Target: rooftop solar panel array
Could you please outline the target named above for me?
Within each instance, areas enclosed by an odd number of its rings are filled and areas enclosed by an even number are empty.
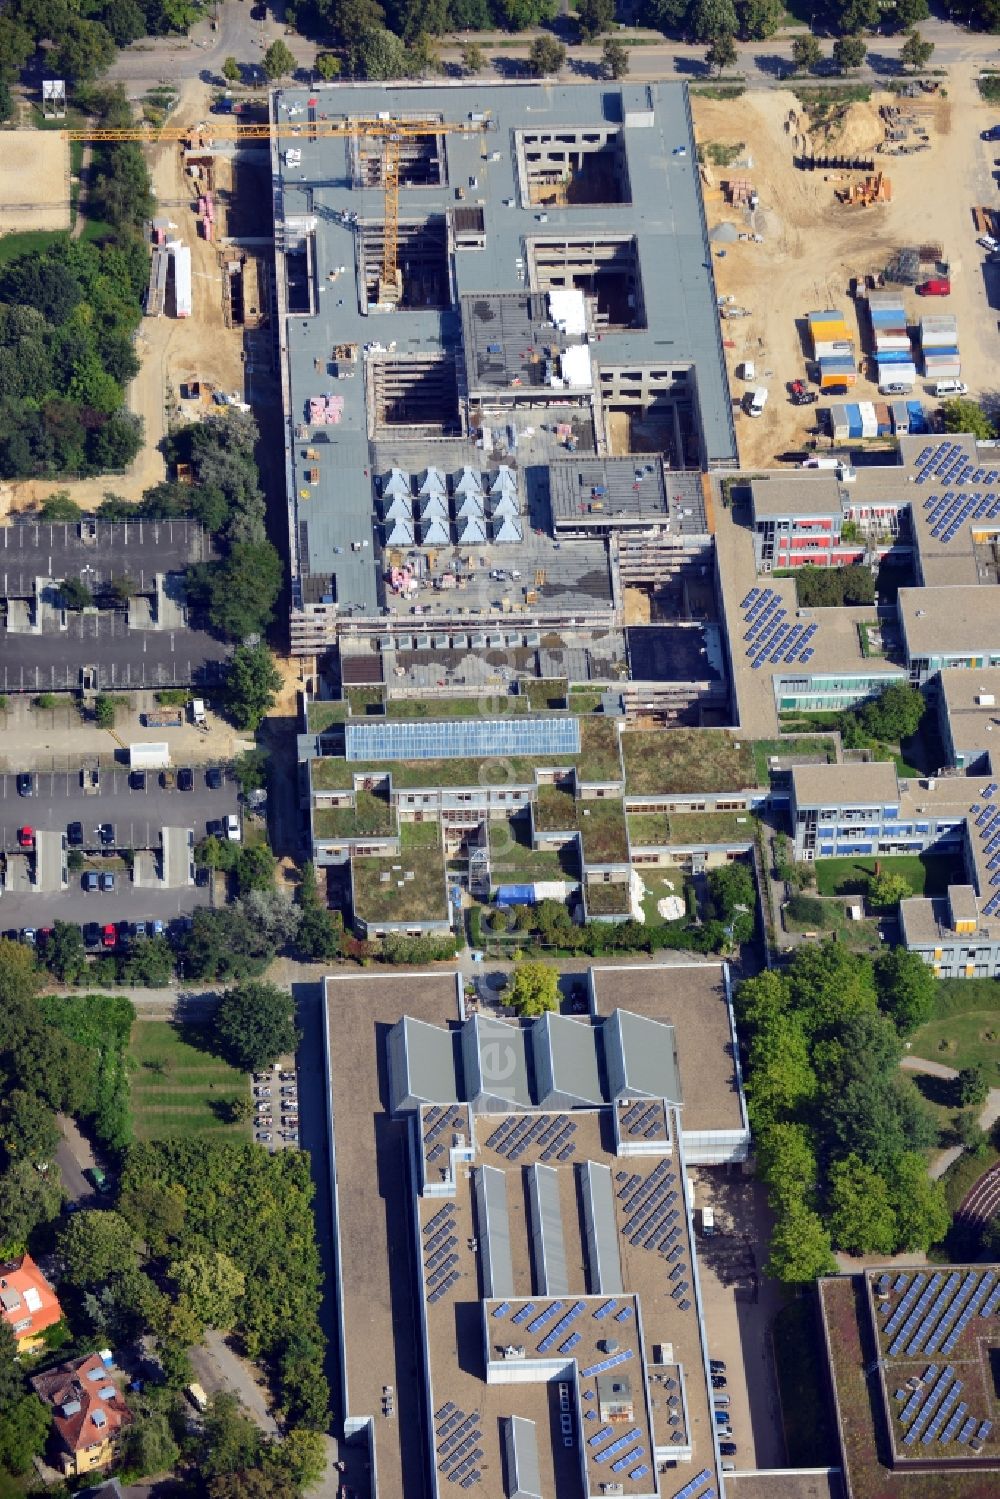
[[[649,1103],[641,1101],[623,1109],[619,1117],[620,1127],[631,1137],[640,1137],[651,1138],[654,1134],[659,1135],[663,1134],[665,1127],[665,1116],[662,1104],[658,1102]]]
[[[1000,489],[988,486],[1000,486],[1000,470],[994,467],[983,467],[968,458],[959,443],[946,442],[932,448],[925,448],[918,459],[916,481],[919,486],[930,483],[941,486],[941,492],[931,493],[922,503],[931,536],[946,545],[952,541],[962,527],[972,521],[997,520],[1000,516]]]
[[[619,1185],[616,1195],[620,1202],[623,1221],[621,1231],[632,1246],[667,1253],[680,1237],[680,1209],[675,1205],[679,1200],[679,1190],[676,1185],[676,1176],[666,1161],[661,1161],[649,1175],[631,1174]]]
[[[423,722],[402,720],[348,724],[345,730],[345,758],[349,761],[387,762],[455,758],[484,758],[507,754],[513,756],[556,755],[577,756],[581,748],[579,719],[572,717],[526,718],[510,716],[499,720],[457,719],[440,722]]]
[[[467,1488],[481,1480],[482,1470],[477,1466],[483,1458],[481,1419],[478,1412],[467,1414],[452,1403],[448,1402],[435,1413],[436,1433],[435,1448],[438,1471],[452,1482]]]
[[[708,1494],[704,1486],[710,1483],[712,1475],[708,1469],[703,1469],[672,1495],[670,1499],[697,1499],[708,1499]],[[714,1490],[710,1491],[714,1494]]]
[[[543,1162],[568,1159],[575,1153],[576,1145],[573,1139],[578,1127],[578,1122],[563,1114],[517,1114],[503,1121],[487,1138],[486,1145],[512,1163],[516,1163],[524,1154],[533,1148],[540,1152],[538,1158]]]
[[[754,671],[767,664],[807,664],[815,652],[811,642],[818,629],[816,624],[794,624],[788,619],[779,594],[768,588],[751,590],[741,605],[744,614],[746,654]]]

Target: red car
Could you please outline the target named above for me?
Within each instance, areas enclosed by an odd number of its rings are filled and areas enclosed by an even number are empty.
[[[34,847],[34,834],[33,829],[26,825],[19,828],[17,832],[17,837],[19,846],[24,849],[29,849]]]
[[[817,398],[815,393],[807,389],[805,382],[801,380],[794,380],[790,386],[791,402],[796,405],[812,404]]]
[[[103,926],[101,939],[103,948],[112,949],[117,945],[117,931],[114,923],[110,923]]]

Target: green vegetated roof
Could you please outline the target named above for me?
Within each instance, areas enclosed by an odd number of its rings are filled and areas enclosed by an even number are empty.
[[[474,697],[422,699],[390,699],[386,704],[386,717],[391,718],[433,721],[450,718],[503,717],[509,714],[521,715],[532,711],[533,707],[545,708],[545,703],[533,704],[523,696],[508,694],[485,694]]]
[[[585,897],[588,915],[608,915],[629,914],[631,910],[629,887],[627,882],[599,882],[588,883],[585,888]]]
[[[396,818],[394,810],[387,797],[364,790],[357,790],[354,807],[316,808],[313,812],[313,824],[314,836],[319,839],[334,838],[357,838],[394,835],[396,831]]]
[[[751,745],[724,731],[707,729],[626,730],[621,737],[627,792],[634,794],[683,794],[703,792],[739,791],[757,784]]]
[[[313,787],[318,790],[349,789],[356,775],[392,776],[395,787],[406,789],[442,787],[464,787],[518,785],[533,786],[535,768],[575,768],[582,781],[591,782],[620,782],[622,774],[618,746],[618,731],[614,720],[597,715],[580,719],[581,749],[579,754],[524,756],[500,756],[495,759],[430,759],[409,761],[349,762],[339,757],[327,757],[313,761]]]
[[[539,831],[556,832],[576,830],[578,826],[578,804],[572,788],[560,785],[544,784],[539,787],[533,805],[533,814],[535,826]]]
[[[446,919],[448,914],[447,894],[440,826],[436,821],[420,823],[404,823],[400,825],[401,852],[397,855],[355,858],[352,862],[356,914],[368,922],[416,922]]]
[[[753,839],[750,813],[718,812],[698,813],[634,813],[627,817],[632,848],[669,846],[686,847],[693,845],[748,843]]]
[[[334,724],[340,724],[346,721],[349,707],[345,701],[320,700],[308,703],[307,716],[308,728],[311,733],[319,734]]]
[[[627,862],[628,857],[628,845],[624,809],[622,799],[594,799],[578,803],[579,825],[581,830],[585,863]]]

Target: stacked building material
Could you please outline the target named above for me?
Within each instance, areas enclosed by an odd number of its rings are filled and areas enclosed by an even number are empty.
[[[808,323],[814,358],[819,366],[819,384],[821,390],[848,389],[857,382],[857,368],[853,342],[843,315],[834,309],[808,313]]]
[[[919,324],[921,349],[926,377],[936,380],[958,378],[961,373],[961,368],[956,316],[952,314],[927,314],[922,317]]]
[[[900,296],[894,292],[872,293],[868,297],[869,314],[872,328],[873,348],[878,371],[877,378],[880,387],[888,384],[910,386],[916,382],[917,375],[904,307]]]

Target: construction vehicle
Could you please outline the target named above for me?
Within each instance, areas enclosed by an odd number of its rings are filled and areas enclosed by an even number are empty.
[[[384,238],[379,303],[391,305],[399,302],[402,294],[402,276],[398,264],[399,184],[401,145],[408,140],[454,134],[484,133],[491,128],[490,116],[485,112],[460,122],[448,122],[429,118],[424,120],[398,119],[388,115],[376,118],[363,117],[340,119],[293,119],[268,122],[214,121],[197,126],[135,126],[116,128],[97,126],[60,132],[66,139],[95,142],[134,141],[150,145],[209,141],[216,139],[248,141],[276,137],[296,137],[311,140],[348,137],[373,139],[382,143],[381,177],[384,194]]]

